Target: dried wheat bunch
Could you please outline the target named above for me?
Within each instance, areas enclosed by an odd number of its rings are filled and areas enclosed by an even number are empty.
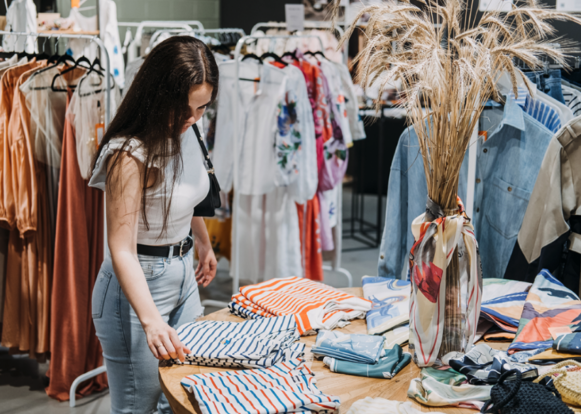
[[[514,94],[517,95],[517,80],[522,74],[512,58],[520,59],[531,69],[543,68],[543,59],[550,58],[567,68],[566,59],[573,50],[570,42],[554,36],[556,31],[549,21],[566,20],[581,24],[581,20],[571,15],[550,10],[533,0],[514,6],[511,12],[487,12],[476,22],[471,21],[472,12],[466,8],[464,0],[443,0],[443,4],[428,0],[421,9],[406,1],[390,1],[362,8],[355,21],[365,14],[371,15],[365,30],[367,45],[354,60],[358,63],[358,81],[366,86],[380,78],[382,89],[396,81],[401,81],[403,101],[401,105],[405,108],[418,136],[428,187],[428,196],[443,208],[449,210],[455,209],[460,168],[473,130],[477,123],[485,102],[492,98],[501,102],[503,98],[497,87],[497,81],[503,73],[508,73],[512,83]],[[352,26],[342,39],[342,43],[348,40],[356,26]],[[521,76],[532,95],[533,90],[525,75]],[[552,42],[559,42],[560,48],[555,48]],[[335,0],[336,8],[340,0]]]

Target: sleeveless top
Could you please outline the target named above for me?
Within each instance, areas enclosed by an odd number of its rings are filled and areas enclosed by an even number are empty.
[[[172,161],[168,164],[166,172],[167,189],[162,185],[156,185],[151,189],[146,189],[146,213],[149,229],[145,225],[141,210],[139,214],[138,243],[146,245],[166,245],[178,243],[189,235],[194,208],[209,194],[210,185],[208,174],[204,164],[203,155],[197,138],[192,129],[188,128],[187,132],[181,135],[182,145],[182,172],[174,185],[166,232],[162,235],[164,191],[171,191],[171,180],[173,176]],[[126,138],[113,138],[103,149],[96,163],[88,185],[105,191],[107,168],[107,159],[116,151],[120,150]],[[146,158],[142,144],[137,138],[132,138],[125,150],[144,164]],[[169,196],[165,200],[169,200]]]

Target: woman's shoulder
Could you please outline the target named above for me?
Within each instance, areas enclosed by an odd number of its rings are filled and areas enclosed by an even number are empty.
[[[146,163],[147,158],[144,146],[141,140],[135,137],[115,137],[105,144],[101,150],[99,156],[94,165],[93,171],[89,182],[89,186],[97,188],[104,191],[106,182],[107,170],[107,161],[111,155],[119,151],[124,151],[128,153],[133,157],[142,163]]]

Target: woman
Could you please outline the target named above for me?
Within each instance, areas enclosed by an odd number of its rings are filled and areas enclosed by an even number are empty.
[[[166,40],[153,49],[142,65],[108,129],[98,150],[90,185],[106,191],[107,238],[110,254],[106,255],[93,291],[92,313],[97,334],[102,346],[110,386],[112,413],[134,413],[171,412],[158,381],[158,360],[176,358],[182,360],[189,351],[180,341],[174,328],[203,316],[197,284],[207,286],[214,278],[217,264],[203,220],[199,217],[192,217],[194,209],[209,193],[209,180],[200,146],[192,127],[202,116],[206,107],[214,101],[218,88],[218,69],[212,54],[203,42],[188,36],[178,36]],[[194,273],[191,230],[193,234],[199,263]]]

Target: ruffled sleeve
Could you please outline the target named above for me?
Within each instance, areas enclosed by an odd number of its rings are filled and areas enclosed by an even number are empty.
[[[124,146],[126,138],[114,138],[109,141],[102,150],[96,163],[89,181],[89,186],[105,191],[107,172],[107,159],[117,151],[121,150]],[[128,142],[124,149],[139,161],[145,164],[146,156],[142,143],[138,140],[132,137]]]

